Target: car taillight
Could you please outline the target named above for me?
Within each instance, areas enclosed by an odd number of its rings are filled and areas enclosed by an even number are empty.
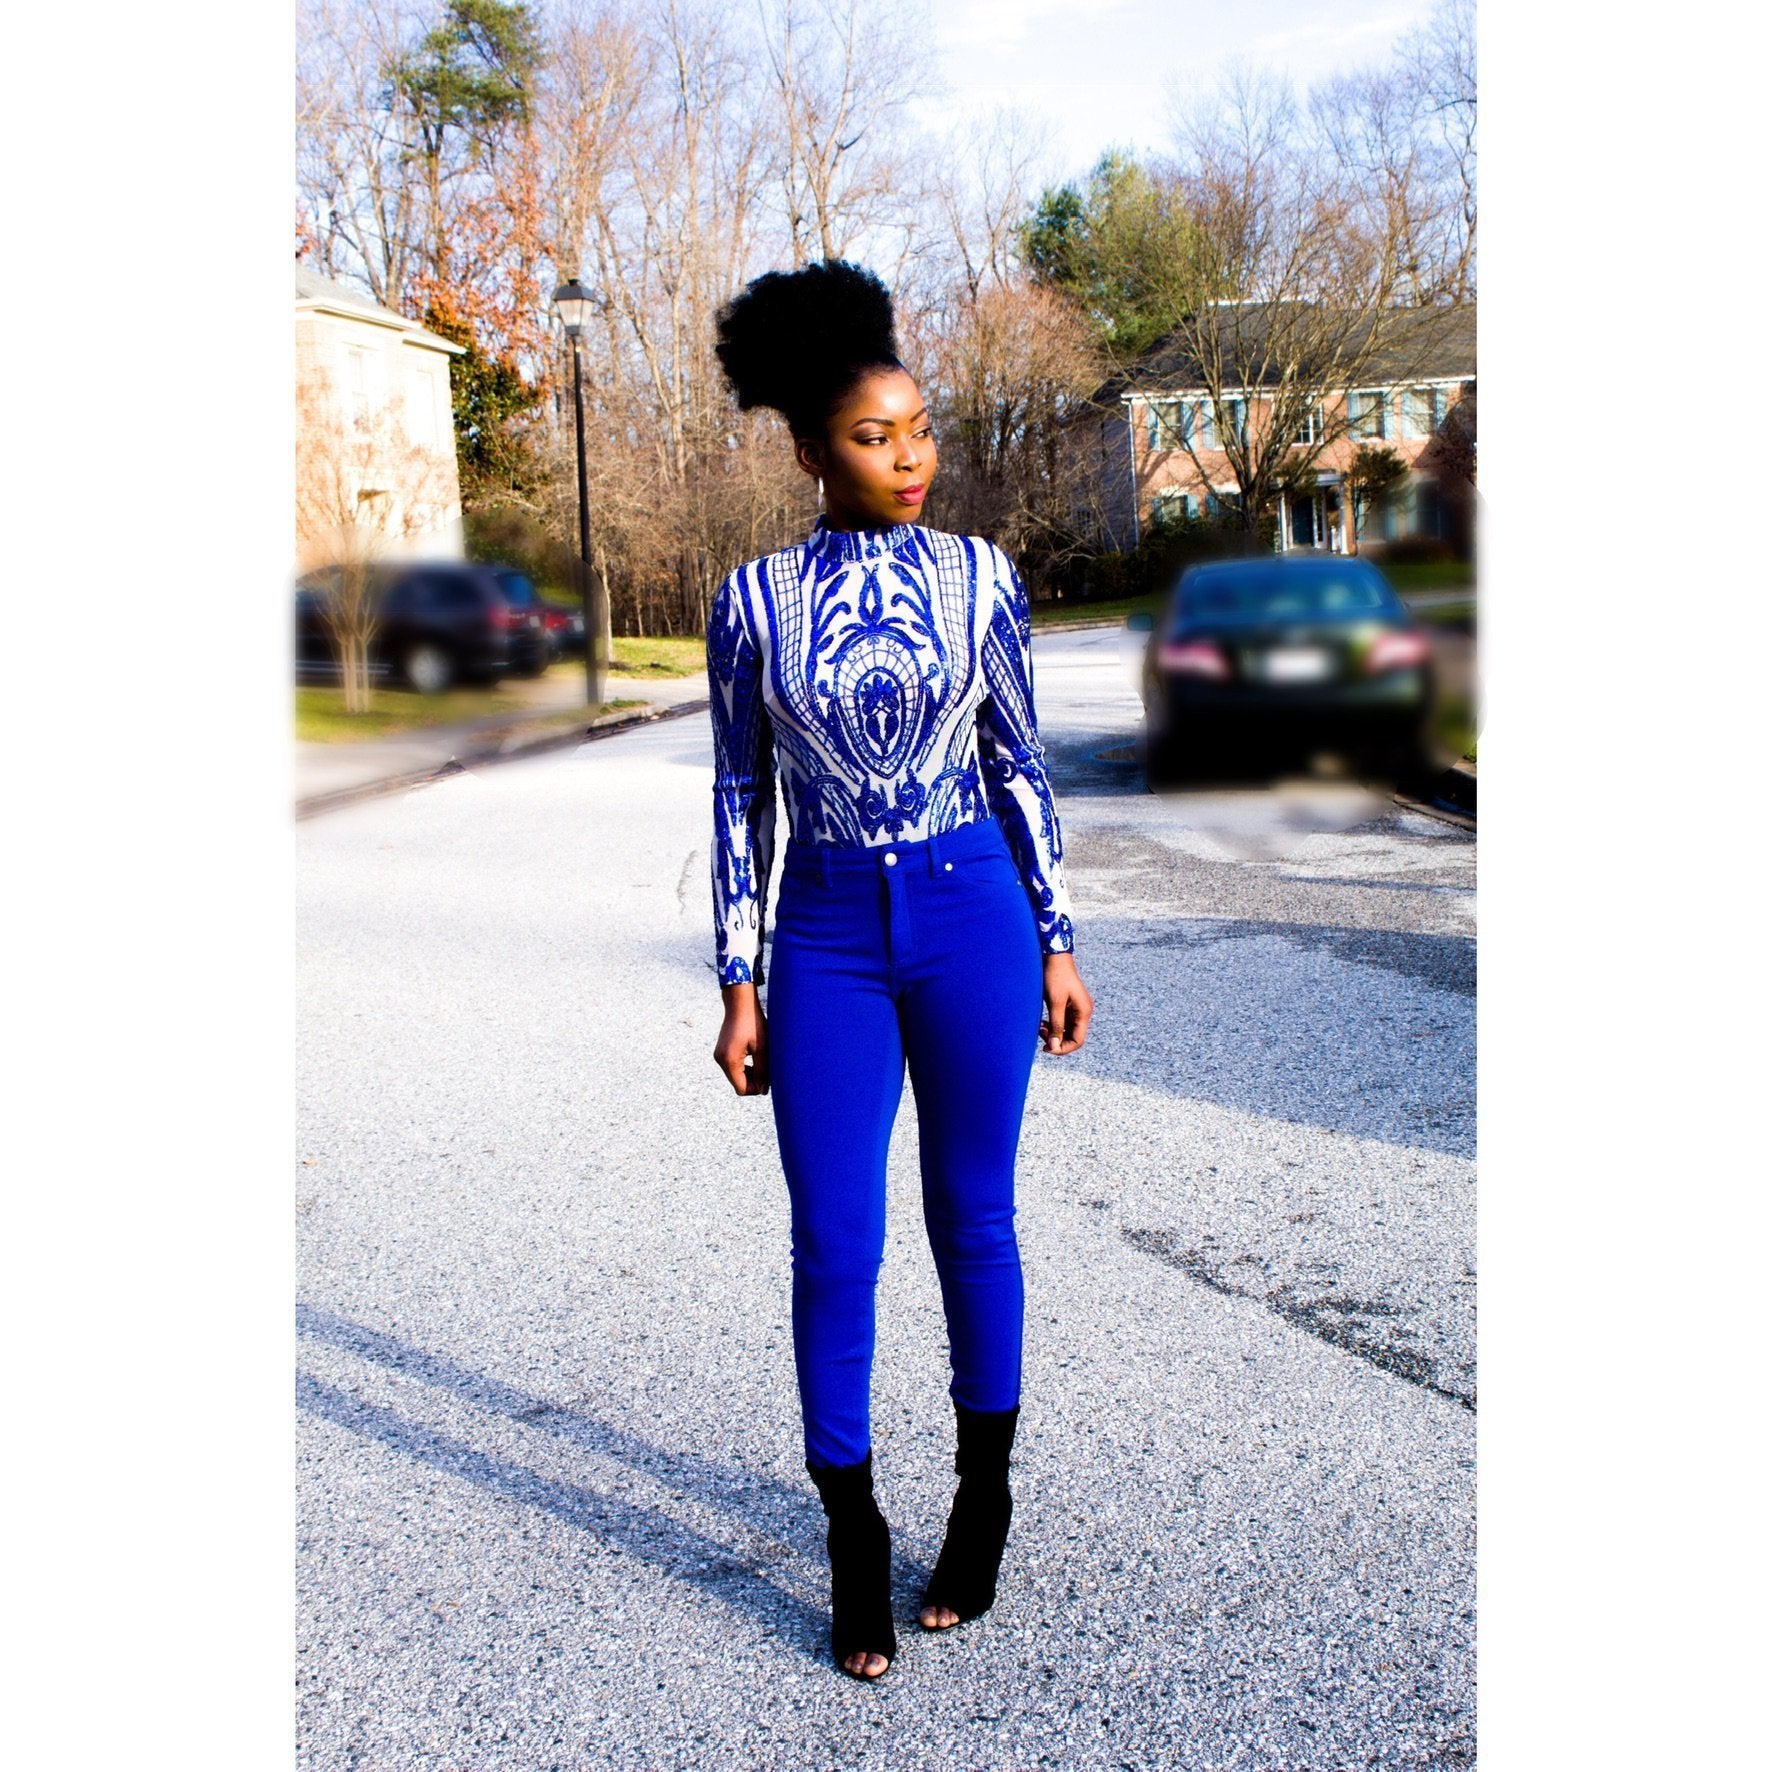
[[[498,628],[509,628],[519,624],[520,618],[516,610],[508,605],[498,605],[493,608],[491,619],[491,625]]]
[[[1210,641],[1166,642],[1159,647],[1157,657],[1159,666],[1163,671],[1222,679],[1230,677],[1230,666],[1221,649]]]
[[[1415,631],[1382,632],[1372,643],[1365,657],[1364,668],[1368,674],[1420,666],[1428,660],[1429,645],[1425,635]]]

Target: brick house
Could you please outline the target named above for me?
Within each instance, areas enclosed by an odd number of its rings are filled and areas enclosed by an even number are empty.
[[[1368,355],[1348,387],[1321,376],[1321,396],[1304,410],[1288,451],[1301,463],[1314,443],[1320,450],[1273,505],[1276,550],[1383,551],[1385,544],[1407,537],[1430,536],[1462,549],[1469,548],[1469,466],[1474,460],[1476,317],[1473,306],[1407,311],[1392,318],[1385,343]],[[1124,374],[1098,388],[1074,428],[1090,454],[1089,490],[1103,545],[1118,551],[1133,547],[1147,528],[1166,514],[1207,517],[1233,506],[1239,489],[1220,435],[1231,426],[1259,428],[1269,419],[1282,351],[1265,349],[1262,326],[1270,310],[1244,303],[1242,314],[1223,318],[1219,336],[1238,335],[1220,352],[1217,376],[1204,375],[1190,347],[1161,339]],[[1380,496],[1359,493],[1348,480],[1358,450],[1378,445],[1400,457],[1406,476]]]
[[[351,289],[298,265],[295,272],[297,508],[296,548],[300,568],[332,563],[343,553],[459,559],[462,552],[462,516],[449,365],[462,348]]]

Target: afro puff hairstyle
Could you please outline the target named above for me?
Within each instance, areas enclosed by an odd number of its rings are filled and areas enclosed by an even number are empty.
[[[769,272],[755,278],[718,313],[715,352],[742,411],[763,405],[782,413],[795,437],[823,438],[829,413],[866,373],[879,369],[903,369],[897,354],[891,293],[873,272],[841,259],[810,263],[795,272]]]

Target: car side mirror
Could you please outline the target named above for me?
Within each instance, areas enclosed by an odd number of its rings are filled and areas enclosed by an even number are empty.
[[[1128,614],[1124,623],[1127,630],[1135,632],[1150,632],[1154,626],[1154,615],[1148,610],[1135,610]]]

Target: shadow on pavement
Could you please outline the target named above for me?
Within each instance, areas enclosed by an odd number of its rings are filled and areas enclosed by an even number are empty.
[[[1318,1126],[1335,1133],[1467,1158],[1475,1156],[1475,1106],[1468,1057],[1449,1062],[1442,1041],[1462,1042],[1475,988],[1476,939],[1465,935],[1207,916],[1153,923],[1144,919],[1100,918],[1092,922],[1088,977],[1097,1010],[1079,1072],[1259,1116]],[[1444,994],[1439,1003],[1401,1000],[1373,974],[1399,976]],[[1329,960],[1331,969],[1280,957],[1285,953]]]
[[[302,1373],[297,1378],[298,1407],[414,1460],[523,1506],[539,1509],[752,1616],[765,1631],[816,1662],[827,1658],[829,1617],[749,1566],[726,1545],[654,1508],[546,1477]],[[343,1350],[439,1389],[527,1427],[542,1429],[603,1456],[612,1457],[671,1487],[744,1519],[753,1514],[759,1491],[804,1516],[810,1556],[823,1559],[812,1529],[823,1522],[814,1498],[766,1477],[752,1476],[692,1453],[673,1452],[612,1426],[321,1309],[297,1305],[297,1331],[301,1337]],[[927,1571],[903,1564],[901,1579],[920,1582]]]

